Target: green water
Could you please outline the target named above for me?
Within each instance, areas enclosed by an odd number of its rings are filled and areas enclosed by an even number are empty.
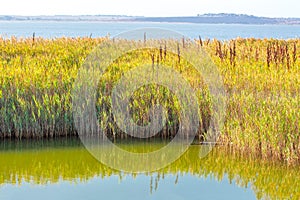
[[[204,158],[199,158],[200,145],[192,145],[180,158],[170,165],[158,171],[140,174],[134,174],[122,172],[112,169],[97,161],[85,148],[77,138],[67,139],[21,141],[0,141],[0,200],[23,199],[124,199],[164,199],[168,198],[177,199],[294,199],[300,199],[300,166],[293,167],[270,161],[262,160],[258,157],[234,152],[227,148],[220,146],[216,147]],[[145,151],[145,142],[122,142],[119,147],[129,150]],[[152,145],[146,145],[150,152],[166,144],[160,141],[152,141]]]

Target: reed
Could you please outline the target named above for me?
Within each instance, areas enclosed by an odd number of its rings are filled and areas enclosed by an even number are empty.
[[[230,145],[237,149],[257,153],[264,158],[278,159],[288,163],[296,163],[300,161],[300,119],[300,76],[299,59],[299,39],[287,40],[240,38],[231,41],[205,40],[199,38],[198,42],[210,55],[222,74],[226,90],[229,95],[225,125],[219,138],[220,142]],[[72,100],[71,91],[79,68],[88,54],[106,38],[69,38],[47,39],[35,37],[33,42],[33,38],[19,39],[13,37],[9,39],[0,38],[0,136],[14,138],[32,138],[55,137],[77,134],[74,125],[72,113]],[[185,60],[181,55],[181,48],[189,48],[185,39],[178,44],[178,51],[176,55],[169,54],[167,45],[162,45],[157,51],[136,51],[121,58],[110,67],[105,78],[100,81],[99,90],[102,95],[98,97],[97,106],[99,123],[108,119],[108,126],[104,127],[110,137],[127,138],[117,127],[113,118],[109,96],[114,84],[131,65],[136,66],[146,60],[154,67],[158,64],[172,66],[179,72],[186,76],[191,84],[197,88],[201,88],[203,92],[199,95],[201,116],[199,137],[207,130],[211,116],[211,106],[209,92],[200,77]],[[168,110],[166,127],[156,137],[167,138],[172,138],[176,132],[180,118],[178,114],[180,107],[176,98],[171,92],[161,87],[152,85],[138,89],[131,103],[132,117],[140,124],[147,124],[148,118],[149,105],[161,102]]]

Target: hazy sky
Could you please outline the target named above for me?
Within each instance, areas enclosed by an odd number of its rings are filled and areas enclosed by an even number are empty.
[[[124,15],[147,16],[194,16],[198,14],[211,13],[227,13],[250,14],[259,16],[276,17],[300,17],[300,0],[149,0],[145,1],[139,0],[70,0],[2,0],[0,6],[0,15],[60,15],[58,14],[74,15],[89,14],[87,15],[102,14],[117,14]]]

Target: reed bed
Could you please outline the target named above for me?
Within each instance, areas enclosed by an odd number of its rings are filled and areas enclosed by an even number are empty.
[[[228,41],[204,40],[200,38],[194,42],[206,50],[222,74],[226,91],[229,95],[227,106],[225,125],[219,137],[220,142],[240,150],[254,152],[264,158],[278,159],[290,163],[300,163],[300,120],[300,67],[300,39],[287,40],[240,38]],[[18,39],[13,37],[9,39],[0,39],[0,137],[5,138],[37,138],[76,135],[72,113],[72,100],[71,91],[79,68],[88,54],[99,44],[108,38],[62,38],[52,39],[34,38]],[[195,87],[201,88],[201,93],[196,94],[200,101],[199,111],[201,115],[199,138],[203,136],[209,126],[211,115],[211,104],[209,92],[202,80],[200,75],[196,73],[180,55],[180,49],[177,55],[167,53],[168,46],[153,52],[133,52],[113,63],[99,84],[99,94],[96,106],[98,111],[97,115],[100,123],[110,137],[121,138],[127,137],[115,124],[111,111],[111,102],[109,95],[115,83],[126,70],[130,69],[130,64],[137,65],[145,60],[154,66],[159,63],[172,67],[187,77],[190,83]],[[172,138],[176,132],[180,118],[178,114],[180,107],[176,98],[171,92],[162,87],[150,85],[141,88],[136,92],[131,102],[132,116],[138,124],[145,125],[149,120],[148,112],[149,106],[158,103],[163,104],[168,110],[166,127],[156,136],[163,138]],[[180,48],[186,48],[187,41],[182,40]],[[102,121],[109,121],[104,126]]]
[[[222,72],[229,96],[228,106],[225,127],[220,137],[221,141],[226,144],[231,144],[236,148],[243,151],[256,152],[263,158],[276,158],[291,163],[300,161],[300,129],[300,73],[299,56],[300,39],[291,40],[259,39],[239,39],[223,42],[214,40],[208,43],[205,48],[209,51],[218,67]]]

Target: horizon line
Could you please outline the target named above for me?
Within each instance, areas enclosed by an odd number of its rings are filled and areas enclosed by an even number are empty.
[[[177,18],[184,17],[202,17],[206,15],[227,15],[246,16],[262,18],[279,19],[277,18],[286,19],[300,19],[300,17],[272,17],[255,15],[251,14],[239,13],[226,13],[222,12],[220,13],[204,13],[193,15],[188,15],[160,16],[150,16],[136,15],[116,14],[36,14],[32,15],[8,14],[1,14],[0,16],[8,16],[27,17],[37,17],[41,16],[46,17],[65,16],[69,17],[84,16],[90,16],[117,17],[131,17],[154,18],[166,18],[179,17]]]

